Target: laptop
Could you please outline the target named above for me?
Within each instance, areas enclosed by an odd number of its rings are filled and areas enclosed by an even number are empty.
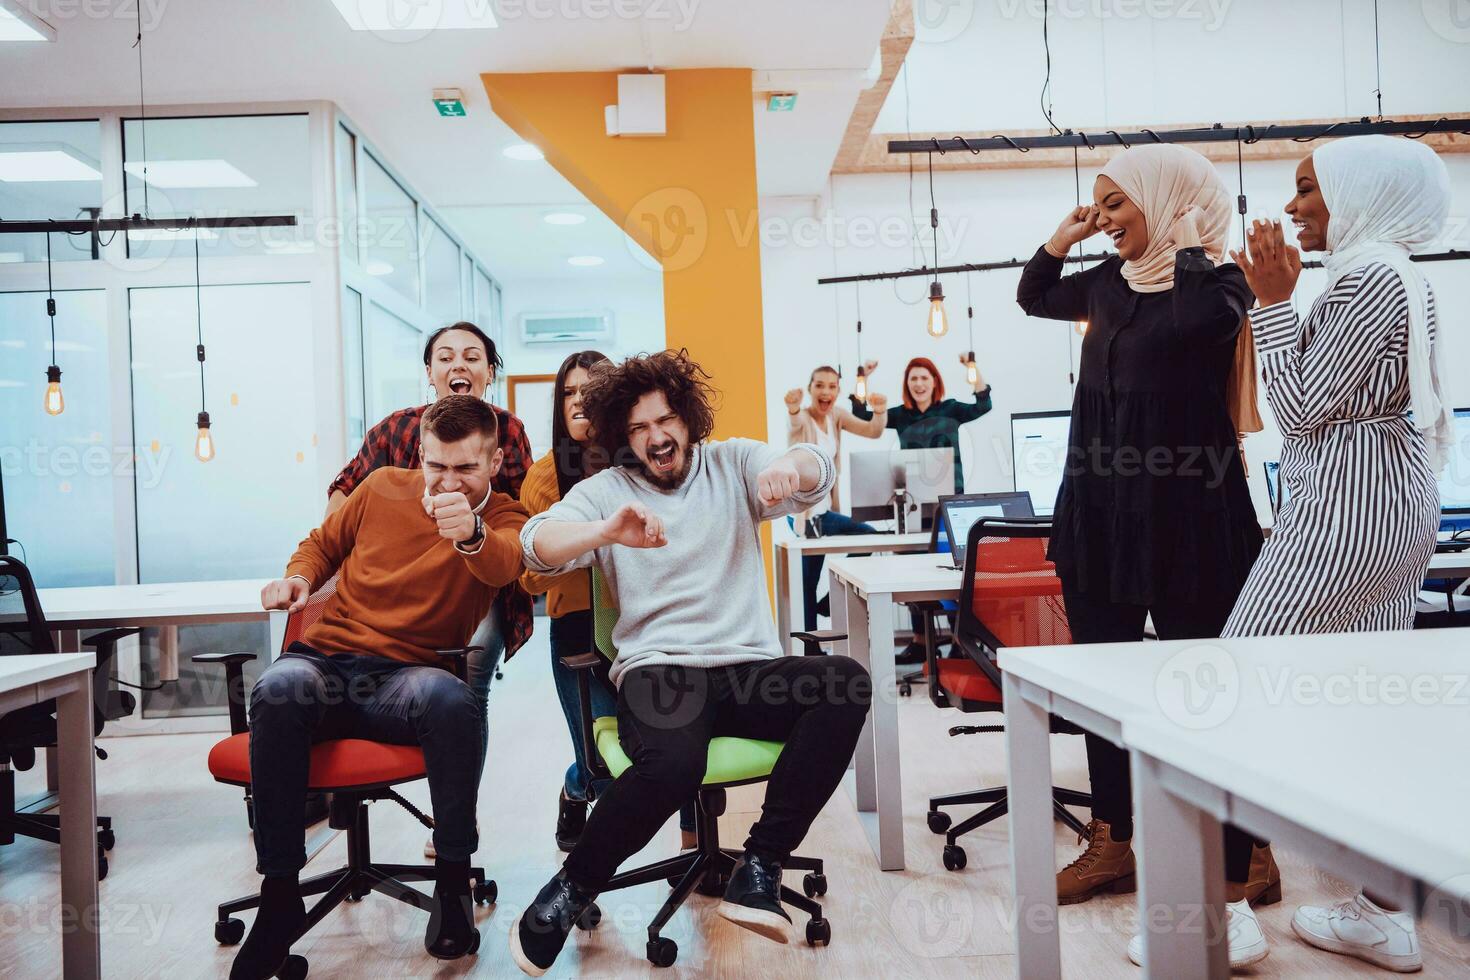
[[[935,521],[930,550],[937,553],[947,549],[955,569],[963,568],[970,529],[980,519],[990,517],[1035,517],[1030,491],[1001,492],[942,496],[939,501],[939,520]]]

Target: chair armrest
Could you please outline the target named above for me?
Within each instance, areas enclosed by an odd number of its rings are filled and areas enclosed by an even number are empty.
[[[198,664],[223,664],[228,668],[256,659],[257,654],[250,652],[242,652],[224,653],[217,652],[211,653],[196,654],[191,657],[192,662]]]
[[[246,712],[246,694],[244,686],[243,664],[256,659],[256,653],[244,652],[222,653],[217,652],[192,655],[191,662],[198,664],[224,664],[226,671],[226,683],[227,703],[232,734],[240,734],[248,731],[248,722]]]
[[[580,654],[571,655],[560,658],[561,664],[571,670],[588,670],[596,667],[604,658],[596,652],[588,652]]]
[[[438,649],[434,651],[436,655],[453,661],[452,672],[462,680],[468,683],[468,658],[473,655],[484,652],[485,647],[480,645],[465,646],[467,647]]]
[[[137,627],[133,628],[116,628],[107,630],[82,639],[82,644],[86,646],[99,647],[114,645],[117,641],[128,636],[141,633],[142,628]]]
[[[844,632],[829,630],[817,630],[815,631],[801,631],[793,632],[791,636],[801,641],[804,647],[803,656],[823,655],[825,651],[821,648],[823,644],[847,639],[849,635]]]
[[[579,693],[579,729],[589,776],[589,791],[592,780],[611,778],[611,774],[602,759],[596,745],[591,704],[591,689],[592,669],[605,660],[596,650],[561,658],[561,663],[574,671]]]

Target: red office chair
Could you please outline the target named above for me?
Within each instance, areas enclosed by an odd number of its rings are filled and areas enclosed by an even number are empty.
[[[301,932],[292,939],[292,944],[343,901],[357,901],[374,890],[429,913],[433,899],[403,882],[435,880],[433,865],[384,864],[372,861],[369,842],[368,803],[388,799],[401,805],[431,830],[434,821],[392,789],[394,785],[425,778],[425,762],[420,748],[355,738],[321,741],[312,747],[308,784],[309,791],[331,793],[330,827],[347,831],[347,866],[300,881],[302,896],[324,895],[307,913]],[[215,653],[193,656],[193,662],[225,664],[232,735],[215,744],[208,757],[209,770],[218,782],[244,787],[249,808],[250,762],[243,664],[255,658],[253,653]],[[244,937],[245,923],[231,914],[259,906],[258,893],[219,904],[214,936],[221,945],[235,945]],[[328,599],[336,592],[335,577],[310,596],[304,608],[289,617],[282,651],[299,639],[307,627],[318,620]],[[471,867],[472,894],[477,904],[495,903],[498,888],[481,867]],[[464,679],[465,659],[476,647],[436,651],[453,663],[456,674]],[[278,976],[300,978],[307,974],[306,958],[292,955]]]
[[[938,681],[930,685],[931,700],[939,707],[957,707],[965,713],[1002,711],[1001,674],[995,658],[1001,647],[1070,644],[1071,636],[1055,566],[1045,558],[1050,530],[1049,518],[989,518],[978,521],[969,531],[954,640],[964,657],[937,660],[931,647],[925,669]],[[957,838],[1004,815],[1008,809],[1007,789],[1003,786],[932,798],[927,818],[930,831],[947,836],[942,861],[951,872],[964,868],[968,859]],[[1053,787],[1053,817],[1085,837],[1085,827],[1065,806],[1091,806],[1091,794]],[[951,818],[941,807],[986,803],[985,808],[951,827]],[[949,735],[1003,732],[1002,725],[952,727]],[[1053,719],[1052,731],[1074,733],[1079,729]]]

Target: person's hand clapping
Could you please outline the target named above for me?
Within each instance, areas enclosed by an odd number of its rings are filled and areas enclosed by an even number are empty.
[[[466,495],[456,491],[424,496],[423,503],[427,515],[435,520],[440,536],[456,543],[466,541],[475,535],[475,515]]]
[[[632,548],[652,548],[663,547],[667,543],[663,523],[659,517],[642,505],[634,503],[624,505],[602,523],[601,535],[609,543]]]
[[[1290,299],[1302,269],[1300,254],[1297,249],[1285,242],[1280,222],[1255,220],[1247,237],[1247,249],[1232,251],[1230,256],[1242,270],[1259,306],[1270,306]]]
[[[270,582],[262,589],[261,598],[262,608],[266,610],[285,610],[289,613],[296,613],[305,606],[310,593],[310,586],[303,578],[293,577]]]
[[[1081,205],[1068,212],[1047,244],[1048,250],[1054,257],[1065,257],[1072,247],[1097,233],[1098,209],[1092,205]]]
[[[758,496],[762,504],[768,506],[776,504],[799,492],[800,486],[800,475],[795,463],[783,456],[772,463],[760,472],[757,477]]]

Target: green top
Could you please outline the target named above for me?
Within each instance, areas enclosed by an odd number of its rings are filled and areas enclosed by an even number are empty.
[[[961,425],[979,418],[992,410],[991,386],[987,385],[983,390],[975,393],[973,404],[950,398],[930,405],[927,410],[921,411],[901,404],[889,407],[886,428],[897,431],[902,449],[950,448],[954,450],[955,493],[964,493],[964,482],[958,442],[958,430]],[[853,414],[863,420],[871,419],[874,413],[854,396],[851,400]]]

